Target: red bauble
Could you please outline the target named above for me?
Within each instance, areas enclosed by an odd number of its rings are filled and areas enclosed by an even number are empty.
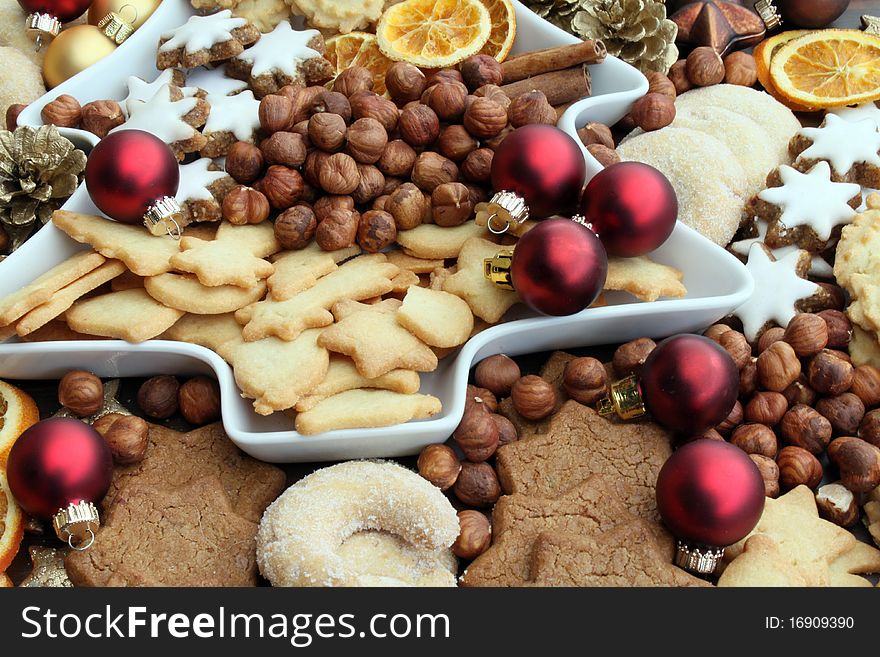
[[[66,23],[75,19],[84,13],[89,7],[93,0],[18,0],[21,7],[29,14],[37,13],[42,14],[47,14],[56,18],[62,23]]]
[[[538,124],[524,126],[509,134],[495,151],[491,168],[491,179],[494,192],[507,191],[514,192],[523,198],[529,210],[529,219],[541,219],[558,214],[570,215],[578,201],[586,174],[586,166],[582,151],[572,137],[554,126]]]
[[[153,204],[163,197],[175,197],[179,183],[179,171],[178,164],[169,146],[150,133],[138,130],[123,130],[108,135],[96,145],[89,156],[85,171],[85,182],[92,200],[99,209],[111,218],[124,223],[137,224],[144,221],[144,215]]]
[[[659,473],[656,488],[656,497],[659,511],[666,526],[677,538],[705,546],[724,547],[739,541],[751,532],[759,520],[763,511],[765,498],[764,483],[758,468],[745,452],[726,442],[704,439],[700,439],[680,447],[666,462]]]
[[[649,165],[637,162],[621,162],[607,167],[593,178],[587,186],[582,199],[580,211],[600,238],[609,254],[624,257],[640,256],[652,251],[665,242],[674,229],[678,213],[677,196],[672,186],[662,173]]]
[[[7,466],[8,483],[13,496],[25,511],[42,518],[51,518],[59,510],[82,501],[97,503],[104,497],[110,485],[112,473],[112,456],[104,440],[93,428],[78,420],[63,418],[53,418],[39,422],[21,434],[9,452]]]
[[[689,436],[696,435],[721,423],[727,416],[737,400],[739,388],[739,375],[735,364],[726,350],[708,338],[691,334],[681,334],[662,341],[650,354],[643,365],[640,386],[646,408],[658,423],[669,429]]]
[[[539,312],[551,315],[568,315],[578,312],[591,304],[602,290],[607,274],[608,263],[604,248],[593,232],[577,222],[562,218],[546,220],[523,235],[517,243],[510,269],[512,283],[520,297],[527,305]]]
[[[794,27],[813,29],[824,27],[838,19],[846,10],[850,3],[849,0],[776,0],[776,4],[782,17],[785,28]]]

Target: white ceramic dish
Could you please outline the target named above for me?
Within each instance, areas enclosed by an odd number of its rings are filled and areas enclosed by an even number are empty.
[[[468,371],[475,362],[497,353],[517,354],[625,341],[644,335],[657,337],[704,328],[742,303],[751,292],[753,283],[746,269],[733,256],[679,222],[669,240],[651,257],[682,270],[689,295],[684,299],[637,304],[622,294],[609,295],[610,305],[562,318],[539,317],[520,307],[512,320],[477,334],[433,373],[422,375],[422,391],[438,396],[443,402],[443,413],[429,420],[377,429],[336,431],[304,438],[292,430],[292,421],[280,412],[265,418],[254,413],[250,401],[241,398],[228,365],[214,353],[200,346],[164,341],[131,344],[120,341],[33,343],[6,342],[0,345],[0,378],[37,379],[58,378],[72,368],[87,368],[102,376],[141,376],[163,373],[189,374],[214,372],[221,386],[223,423],[230,437],[243,450],[260,459],[275,462],[301,462],[372,457],[392,457],[417,453],[424,445],[447,439],[463,414]],[[70,93],[83,102],[100,98],[123,98],[127,76],[134,74],[150,79],[155,75],[154,52],[159,33],[183,22],[191,10],[185,0],[165,0],[148,22],[115,53],[50,92],[21,114],[18,122],[38,125],[41,106],[61,93]],[[590,119],[613,124],[627,112],[633,101],[645,93],[648,83],[639,72],[613,57],[592,68],[594,96],[571,107],[559,122],[570,134]],[[18,288],[83,247],[49,224],[0,266],[0,297]],[[518,34],[514,53],[574,42],[576,38],[543,21],[517,3]],[[83,186],[64,205],[70,210],[97,213]],[[590,178],[602,167],[584,151]],[[73,130],[70,134],[95,143],[94,135]]]

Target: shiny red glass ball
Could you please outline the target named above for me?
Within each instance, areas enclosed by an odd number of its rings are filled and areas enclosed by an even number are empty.
[[[37,13],[46,14],[56,17],[60,22],[65,23],[73,20],[82,15],[90,6],[92,0],[18,0],[20,6],[28,13]]]

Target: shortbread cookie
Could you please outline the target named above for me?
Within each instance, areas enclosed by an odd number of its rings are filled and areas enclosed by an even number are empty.
[[[382,0],[285,0],[294,13],[304,15],[310,26],[333,32],[346,33],[366,28],[377,21],[387,3]]]
[[[397,321],[412,334],[430,346],[443,347],[454,347],[464,343],[470,336],[474,324],[473,315],[467,303],[457,296],[450,293],[422,288],[415,285],[408,289],[402,305],[397,313]]]
[[[417,274],[429,274],[439,268],[443,267],[444,263],[443,259],[427,259],[415,257],[408,254],[401,250],[394,250],[386,253],[388,261],[396,265],[401,269],[405,269]]]
[[[157,336],[169,328],[183,315],[183,311],[168,307],[155,300],[143,289],[131,289],[107,294],[76,302],[66,313],[65,317],[68,324],[73,330],[83,333],[121,339],[131,342],[141,342]]]
[[[729,250],[743,261],[747,259],[751,246],[756,243],[765,244],[765,240],[769,226],[767,222],[760,219],[756,219],[748,225],[744,233],[752,236],[733,241],[729,246]],[[830,279],[834,277],[831,265],[820,254],[812,253],[811,258],[811,265],[808,273],[810,277]],[[795,244],[770,249],[770,253],[777,261],[792,253],[801,249]]]
[[[830,163],[832,180],[839,182],[849,182],[872,188],[880,188],[880,134],[874,121],[867,120],[851,123],[834,114],[828,114],[819,128],[803,128],[791,139],[790,152],[795,159],[793,166],[801,171],[809,171],[819,160]]]
[[[867,211],[858,214],[848,226],[844,227],[836,251],[834,270],[834,275],[839,285],[846,287],[850,285],[852,276],[858,274],[871,274],[880,271],[880,225],[880,194],[872,193],[867,196]]]
[[[324,399],[309,410],[298,414],[295,423],[297,431],[304,435],[313,435],[330,431],[357,428],[368,428],[390,426],[414,420],[426,419],[441,412],[442,408],[440,400],[433,396],[421,394],[403,394],[383,389],[358,389],[346,391]]]
[[[234,15],[246,18],[262,32],[270,32],[279,22],[291,20],[291,9],[285,4],[284,0],[190,0],[192,6],[201,13],[211,13],[220,9],[231,9]]]
[[[171,256],[179,252],[179,243],[164,236],[153,236],[144,227],[124,224],[101,217],[62,210],[58,210],[53,213],[53,223],[77,242],[89,244],[97,251],[106,257],[119,259],[134,273],[141,276],[152,276],[167,272],[172,269],[170,262]]]
[[[682,281],[684,274],[675,268],[655,262],[646,256],[624,258],[611,256],[608,260],[608,270],[604,286],[604,290],[620,290],[628,292],[643,301],[654,301],[661,297],[680,298],[686,296],[687,291]]]
[[[111,280],[111,290],[115,292],[129,289],[142,288],[144,287],[144,278],[135,274],[129,270],[125,270],[123,273]]]
[[[400,270],[396,276],[392,280],[392,290],[388,293],[401,300],[404,296],[409,288],[415,286],[419,286],[420,280],[418,275],[408,270]]]
[[[313,286],[319,278],[337,269],[338,263],[360,254],[360,247],[354,246],[329,252],[320,248],[316,242],[312,242],[303,249],[283,252],[272,258],[274,271],[267,281],[272,298],[279,302],[290,298],[296,294]]]
[[[222,62],[241,53],[245,47],[258,41],[261,35],[257,28],[244,18],[233,16],[228,9],[205,16],[193,15],[181,26],[161,34],[157,54],[156,67],[161,70],[181,66],[185,68],[193,68],[211,63]]]
[[[39,328],[20,338],[24,342],[41,342],[64,341],[96,340],[105,339],[100,337],[77,332],[70,329],[66,322],[60,319],[54,319]],[[2,339],[2,328],[0,328],[0,339]],[[12,335],[15,335],[14,327],[10,327],[13,329]]]
[[[223,345],[230,342],[241,343],[241,327],[235,319],[232,313],[217,315],[197,315],[187,313],[172,326],[162,334],[159,338],[200,345],[219,353]]]
[[[195,223],[182,228],[181,232],[181,236],[192,237],[207,241],[211,241],[215,239],[220,224],[216,222],[206,222],[204,223]]]
[[[742,553],[726,566],[718,581],[719,587],[807,587],[807,581],[801,572],[781,551],[775,540],[766,534],[757,534],[746,540]]]
[[[880,368],[880,341],[878,338],[877,333],[863,329],[857,325],[853,325],[851,339],[848,346],[848,350],[854,366],[865,365],[865,364]]]
[[[830,563],[830,576],[831,586],[840,587],[871,587],[871,582],[861,575],[880,573],[880,550],[861,541],[857,541],[854,547]]]
[[[366,378],[359,373],[353,361],[349,358],[332,353],[330,360],[330,364],[325,378],[320,384],[299,400],[294,408],[300,413],[309,410],[326,398],[352,389],[367,388],[385,389],[402,394],[412,394],[418,392],[420,385],[420,377],[415,371],[400,369],[393,370],[381,376],[374,378]]]
[[[108,260],[95,269],[54,293],[49,301],[38,306],[21,317],[16,324],[16,332],[21,336],[26,335],[41,327],[50,321],[60,316],[73,306],[78,299],[119,275],[126,269],[123,263],[117,260]],[[72,326],[74,330],[84,333],[90,333]]]
[[[464,245],[470,238],[486,236],[487,230],[471,220],[458,226],[452,227],[442,227],[435,224],[422,224],[414,228],[398,232],[397,241],[401,246],[405,254],[417,258],[431,260],[453,258],[458,258]]]
[[[184,97],[195,96],[200,89],[186,86],[187,77],[185,73],[178,69],[165,69],[150,83],[137,76],[129,76],[126,83],[128,94],[121,104],[127,116],[137,107],[152,98],[162,86],[169,85],[179,88]]]
[[[208,158],[225,157],[230,147],[238,141],[255,143],[260,124],[258,111],[260,103],[254,97],[252,92],[248,90],[232,96],[208,94],[205,99],[210,105],[210,113],[202,131],[208,142],[200,150],[201,155]]]
[[[150,296],[165,305],[189,313],[204,315],[229,313],[264,298],[267,286],[263,280],[248,288],[231,285],[224,285],[209,287],[201,284],[195,276],[167,273],[152,277],[147,277],[144,281],[144,287]]]
[[[460,250],[456,272],[448,277],[443,284],[443,290],[459,297],[466,301],[474,315],[492,324],[499,322],[509,308],[519,301],[518,295],[513,291],[499,288],[485,277],[484,260],[494,257],[501,247],[487,240],[477,237],[472,237],[464,242]]]
[[[447,279],[458,271],[457,264],[450,267],[437,267],[430,273],[427,288],[434,290],[440,290],[442,291]]]
[[[269,34],[263,34],[258,42],[234,57],[226,65],[226,71],[231,77],[248,81],[257,98],[274,93],[284,86],[291,84],[311,85],[324,83],[333,77],[334,70],[330,62],[323,57],[324,43],[321,33],[316,30],[294,31],[288,21],[280,22]]]
[[[336,553],[361,575],[362,580],[372,577],[383,580],[394,580],[389,585],[448,587],[456,587],[457,560],[449,549],[439,548],[433,551],[420,548],[408,543],[398,536],[385,532],[368,530],[355,533],[341,544]]]
[[[880,486],[868,494],[864,504],[864,513],[863,522],[874,542],[880,547]]]
[[[177,193],[175,197],[182,211],[177,221],[180,226],[184,227],[194,222],[211,222],[218,221],[222,218],[221,206],[226,194],[236,185],[235,181],[224,171],[218,167],[209,159],[204,157],[187,164],[179,164],[180,180]]]

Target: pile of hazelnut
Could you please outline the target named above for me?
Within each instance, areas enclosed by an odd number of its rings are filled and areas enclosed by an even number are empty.
[[[271,209],[279,211],[274,226],[277,239],[287,249],[303,249],[314,238],[323,250],[336,250],[357,244],[367,252],[378,252],[395,241],[398,232],[425,223],[456,227],[472,217],[475,204],[487,199],[493,151],[510,131],[528,123],[556,123],[556,113],[542,92],[526,93],[511,101],[498,86],[502,78],[500,64],[489,56],[477,55],[463,62],[459,69],[443,69],[428,75],[409,63],[397,62],[387,70],[386,83],[390,98],[374,93],[371,73],[363,67],[346,68],[334,81],[333,89],[289,85],[261,99],[259,115],[263,138],[258,145],[237,141],[226,157],[226,171],[240,184],[225,197],[222,207],[223,217],[234,224],[258,223],[268,218]]]
[[[81,106],[77,99],[67,94],[62,94],[44,106],[41,111],[41,117],[45,125],[52,124],[59,127],[78,128],[91,132],[100,138],[105,137],[112,129],[122,124],[126,120],[121,107],[115,100],[96,100]],[[7,129],[14,129],[19,113],[27,106],[23,105],[12,105],[7,110],[6,119]]]

